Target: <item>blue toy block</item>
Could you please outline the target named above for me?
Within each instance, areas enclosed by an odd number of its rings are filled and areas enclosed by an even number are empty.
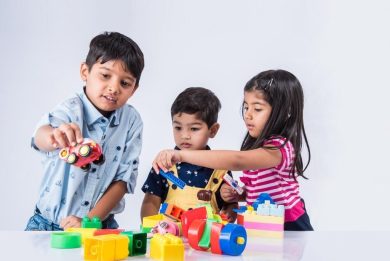
[[[234,212],[239,213],[243,213],[247,210],[247,206],[240,206],[239,209],[233,209]]]
[[[177,177],[171,172],[165,172],[161,170],[159,171],[160,175],[161,175],[170,181],[181,189],[183,189],[185,186],[186,185],[184,181],[183,181]]]
[[[220,234],[220,238],[219,240],[221,249],[223,254],[225,254],[235,256],[241,255],[241,254],[244,250],[246,246],[247,239],[247,235],[246,231],[244,227],[240,225],[229,223],[223,227]]]

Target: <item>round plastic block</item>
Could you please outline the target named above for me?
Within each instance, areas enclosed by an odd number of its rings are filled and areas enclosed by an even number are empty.
[[[206,223],[206,220],[197,219],[192,222],[188,230],[188,242],[191,247],[197,250],[204,251],[205,251],[209,248],[205,248],[201,247],[198,245],[200,240],[201,240],[205,227]]]
[[[75,248],[80,248],[81,246],[81,235],[80,233],[72,232],[55,232],[51,234],[51,247],[54,248],[64,249]]]
[[[220,236],[220,247],[224,255],[225,254],[235,256],[241,255],[245,248],[246,247],[247,235],[245,228],[243,226],[229,223],[222,230]]]

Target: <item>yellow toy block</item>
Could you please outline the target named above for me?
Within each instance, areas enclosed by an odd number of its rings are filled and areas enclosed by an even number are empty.
[[[157,225],[159,221],[165,220],[164,219],[164,215],[162,214],[158,214],[156,215],[144,217],[142,223],[142,227],[149,228],[151,228]]]
[[[128,248],[129,240],[128,236],[120,235],[108,234],[110,235],[104,235],[92,237],[85,238],[84,253],[84,260],[103,261],[112,261],[126,259],[129,254]]]
[[[155,260],[166,261],[184,261],[184,246],[182,240],[178,237],[171,234],[167,234],[163,235],[159,234],[155,234],[150,242],[150,258]]]
[[[83,244],[84,244],[86,236],[87,237],[92,237],[97,229],[95,228],[68,228],[64,231],[69,232],[77,232],[81,234],[82,245]]]

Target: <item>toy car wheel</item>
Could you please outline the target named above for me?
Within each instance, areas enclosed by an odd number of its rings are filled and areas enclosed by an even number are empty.
[[[88,145],[82,145],[79,149],[79,154],[83,157],[88,157],[90,155],[91,151],[92,151],[90,146]]]
[[[83,166],[81,166],[81,169],[86,172],[90,170],[91,166],[91,164],[87,164]]]
[[[101,165],[105,162],[105,158],[103,154],[101,154],[99,158],[96,160],[92,162],[97,165]]]
[[[72,153],[68,156],[67,161],[69,164],[73,164],[77,162],[78,159],[76,154],[74,153]]]
[[[67,148],[63,148],[59,153],[60,158],[64,160],[66,160],[69,155],[69,152]]]

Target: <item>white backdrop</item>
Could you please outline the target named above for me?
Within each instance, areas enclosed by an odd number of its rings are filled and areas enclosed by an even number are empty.
[[[39,155],[30,148],[31,134],[41,115],[83,87],[79,75],[79,66],[86,56],[89,42],[93,36],[104,31],[118,31],[129,36],[139,44],[145,55],[146,65],[138,90],[130,101],[140,112],[144,121],[144,142],[137,188],[135,195],[127,195],[127,209],[117,217],[121,227],[136,228],[140,225],[139,211],[143,196],[141,188],[151,165],[152,158],[160,149],[173,147],[170,119],[170,105],[178,93],[188,86],[204,86],[214,91],[223,103],[220,118],[221,128],[219,134],[209,143],[213,149],[238,149],[245,130],[240,114],[243,85],[254,75],[269,68],[281,68],[292,71],[301,81],[305,94],[305,121],[313,156],[307,175],[310,179],[301,181],[301,189],[315,230],[390,230],[389,211],[386,202],[389,198],[390,175],[387,165],[390,126],[388,114],[390,39],[388,27],[390,6],[386,1],[339,1],[335,0],[213,1],[50,1],[40,0],[32,1],[0,0],[0,7],[0,124],[0,178],[0,201],[1,205],[0,230],[22,230],[33,210],[42,174]]]

